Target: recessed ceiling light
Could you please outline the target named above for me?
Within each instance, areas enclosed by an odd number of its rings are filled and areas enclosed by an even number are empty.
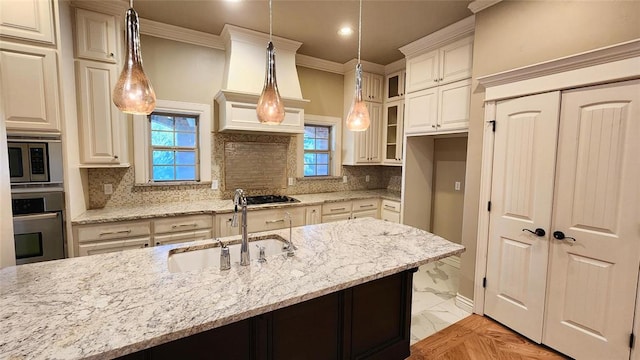
[[[343,27],[339,29],[338,34],[342,36],[350,36],[352,33],[353,35],[353,30],[351,27],[347,26],[343,26]]]

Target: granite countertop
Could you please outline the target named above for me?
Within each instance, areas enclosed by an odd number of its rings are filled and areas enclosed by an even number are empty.
[[[139,220],[160,217],[201,214],[228,213],[233,211],[233,200],[217,200],[181,202],[128,207],[109,208],[90,210],[71,220],[73,225],[90,224],[118,221]],[[249,211],[260,209],[315,205],[331,202],[362,199],[377,197],[385,199],[400,201],[400,193],[384,189],[369,190],[290,195],[301,201],[297,203],[287,203],[256,205],[249,206]]]
[[[167,267],[168,254],[171,249],[204,245],[212,240],[141,249],[16,266],[0,270],[0,326],[4,334],[0,339],[0,359],[107,359],[127,354],[274,310],[406,270],[448,256],[464,252],[463,247],[417,228],[368,218],[293,228],[293,241],[299,247],[294,257],[275,255],[265,263],[254,261],[247,267],[238,266],[239,259],[232,259],[232,269],[221,272],[216,267],[194,272],[170,273]],[[267,232],[287,238],[289,229]],[[229,241],[238,240],[236,236],[223,239]]]

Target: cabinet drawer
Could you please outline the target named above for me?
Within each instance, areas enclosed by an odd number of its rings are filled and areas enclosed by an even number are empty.
[[[130,238],[140,236],[150,236],[150,224],[147,220],[143,222],[124,222],[110,223],[95,225],[89,225],[77,226],[77,238],[79,243],[86,242],[104,240],[122,238]]]
[[[400,214],[401,213],[388,210],[387,210],[383,208],[381,212],[381,218],[382,220],[391,222],[396,223],[400,223]]]
[[[211,229],[213,225],[212,215],[192,215],[194,216],[175,217],[171,217],[154,220],[154,233],[160,233],[183,232],[188,230],[205,229]]]
[[[192,231],[175,233],[171,234],[159,235],[154,236],[154,242],[155,246],[165,245],[169,244],[178,243],[188,242],[202,240],[211,239],[213,234],[212,235],[212,230],[198,230],[196,231]]]
[[[325,215],[343,213],[350,213],[352,209],[352,202],[350,201],[342,201],[344,202],[339,202],[324,204],[322,206],[322,214]]]
[[[351,219],[351,213],[342,213],[338,214],[334,214],[324,215],[322,217],[322,223],[325,223],[337,221],[347,220]]]
[[[292,226],[301,226],[305,224],[305,210],[302,206],[297,208],[275,209],[252,211],[248,211],[247,226],[249,232],[255,232],[280,229],[290,226],[288,220],[285,220],[285,213],[288,212],[291,214]]]
[[[352,203],[352,212],[375,210],[377,211],[378,207],[379,199],[364,199],[362,200],[354,200]]]
[[[92,243],[79,244],[78,248],[79,250],[79,256],[84,256],[107,253],[125,250],[143,248],[148,247],[150,243],[150,237],[140,237],[142,238],[137,238],[121,240],[104,241]]]
[[[241,214],[238,214],[238,227],[232,227],[231,225],[232,223],[233,213],[225,213],[221,214],[215,214],[216,229],[215,233],[217,237],[224,237],[229,236],[236,235],[240,234],[240,226],[242,217]]]
[[[370,210],[354,212],[353,211],[351,219],[366,218],[364,217],[378,218],[378,213],[377,209],[373,209],[375,210]]]
[[[382,210],[397,212],[399,213],[400,211],[400,203],[395,201],[387,200],[382,200]]]

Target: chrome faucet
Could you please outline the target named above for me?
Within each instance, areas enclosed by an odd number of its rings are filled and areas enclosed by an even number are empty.
[[[290,213],[289,212],[285,212],[285,219],[289,221],[289,238],[287,244],[284,245],[283,249],[288,251],[287,252],[287,256],[291,257],[295,255],[294,250],[298,250],[297,249],[294,244],[293,246],[292,237],[292,218]]]
[[[234,195],[234,211],[231,226],[236,227],[238,226],[237,216],[238,210],[238,206],[241,206],[242,220],[242,233],[241,252],[240,265],[245,266],[250,264],[249,248],[248,244],[247,225],[247,203],[245,195],[243,189],[236,189]]]

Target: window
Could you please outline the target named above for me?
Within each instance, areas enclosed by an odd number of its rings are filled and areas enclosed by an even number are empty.
[[[149,116],[151,155],[150,164],[151,181],[199,181],[198,172],[198,116],[191,116],[178,114],[154,113]]]
[[[187,183],[199,184],[210,183],[211,179],[212,120],[211,113],[211,105],[163,100],[156,100],[156,110],[150,116],[140,115],[133,115],[133,129],[134,161],[135,183],[141,185],[181,185]]]
[[[327,126],[309,125],[305,125],[304,140],[304,177],[315,176],[329,176],[330,160],[331,154],[329,146],[330,142],[330,133],[331,127]]]

